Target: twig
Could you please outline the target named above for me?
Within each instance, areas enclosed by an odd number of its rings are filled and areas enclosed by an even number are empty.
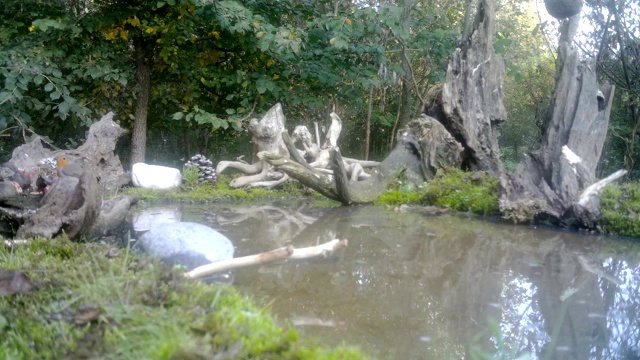
[[[341,240],[335,239],[317,246],[295,249],[291,246],[284,247],[264,253],[220,261],[198,267],[186,273],[185,276],[189,278],[200,278],[212,275],[221,272],[243,267],[270,263],[286,259],[303,259],[321,256],[325,257],[347,246],[347,240]]]

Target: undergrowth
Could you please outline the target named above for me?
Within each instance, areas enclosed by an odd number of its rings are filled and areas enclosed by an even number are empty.
[[[482,215],[494,215],[499,213],[498,200],[498,179],[483,172],[467,172],[457,169],[440,170],[434,179],[417,187],[404,186],[400,181],[376,201],[381,204],[406,204],[429,205],[464,212],[471,212]]]
[[[12,250],[0,248],[1,270],[15,270],[25,273],[34,284],[34,288],[27,293],[0,296],[0,359],[53,359],[86,358],[131,359],[209,359],[217,357],[229,358],[294,359],[361,359],[365,357],[356,349],[347,347],[328,349],[308,345],[299,340],[296,331],[279,327],[266,309],[258,308],[248,298],[240,296],[231,286],[209,284],[184,278],[182,274],[142,255],[123,249],[115,256],[107,256],[111,246],[103,244],[77,244],[64,239],[51,240],[33,240]],[[94,317],[82,320],[87,308],[97,310]]]
[[[640,237],[640,182],[633,182],[622,184],[613,184],[606,186],[600,196],[602,211],[602,217],[599,224],[603,231],[607,233],[626,236]]]

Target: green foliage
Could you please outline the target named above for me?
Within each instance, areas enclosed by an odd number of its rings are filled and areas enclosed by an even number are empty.
[[[602,193],[600,197],[602,210],[602,218],[599,224],[604,232],[617,235],[627,236],[640,237],[640,183],[636,182],[621,184],[612,184],[607,186]]]
[[[423,202],[428,205],[432,205],[459,211],[468,211],[483,215],[493,215],[498,214],[499,210],[498,201],[498,180],[495,178],[483,172],[470,173],[457,169],[449,169],[445,171],[439,171],[436,177],[428,183],[424,189],[424,193]]]
[[[383,204],[395,205],[406,204],[415,204],[420,203],[423,196],[419,191],[411,190],[391,189],[382,194],[376,201],[376,203]]]
[[[140,254],[122,248],[116,257],[109,258],[104,255],[113,246],[105,244],[79,244],[61,240],[35,240],[14,249],[0,248],[0,259],[4,269],[13,269],[26,273],[36,287],[26,294],[0,297],[0,359],[22,359],[99,358],[107,356],[111,359],[141,359],[212,358],[225,354],[237,358],[337,359],[343,358],[360,359],[365,358],[357,350],[343,346],[332,350],[308,346],[299,340],[296,331],[280,328],[266,310],[257,308],[249,299],[242,297],[231,287],[185,279],[180,271],[170,269]],[[100,310],[97,318],[87,323],[75,324],[84,304]]]
[[[188,166],[183,168],[182,174],[183,184],[184,187],[193,187],[197,185],[198,185],[199,174],[199,170],[197,166]]]
[[[507,171],[512,171],[523,158],[524,154],[535,149],[541,137],[542,129],[550,104],[550,97],[554,87],[555,75],[554,53],[550,51],[544,35],[545,25],[540,24],[533,3],[506,2],[499,5],[497,12],[498,30],[494,44],[495,51],[504,59],[506,67],[506,76],[504,80],[504,104],[509,117],[501,129],[500,143],[504,165]]]

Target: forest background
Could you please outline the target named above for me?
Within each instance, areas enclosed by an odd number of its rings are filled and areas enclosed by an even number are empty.
[[[251,147],[245,128],[252,117],[259,117],[276,102],[282,103],[290,128],[298,124],[328,126],[330,112],[336,111],[344,121],[340,145],[344,154],[365,159],[383,159],[393,146],[393,134],[404,124],[421,113],[432,88],[444,80],[447,62],[455,47],[463,24],[465,2],[452,0],[360,1],[263,0],[243,1],[167,0],[163,1],[85,0],[4,0],[0,6],[0,160],[7,160],[14,147],[39,135],[54,147],[71,148],[81,143],[90,124],[108,111],[115,110],[119,124],[132,131],[121,154],[127,164],[140,161],[176,166],[195,153],[202,153],[216,161],[250,153]],[[500,0],[496,7],[498,29],[493,47],[504,59],[507,71],[503,86],[508,116],[499,141],[506,170],[512,170],[526,153],[538,144],[554,85],[558,23],[544,10],[544,4],[531,0]],[[617,85],[608,136],[597,175],[625,168],[631,181],[639,179],[640,123],[638,104],[640,97],[640,2],[636,0],[587,0],[583,8],[580,34],[573,41],[584,57],[595,57],[598,76]]]

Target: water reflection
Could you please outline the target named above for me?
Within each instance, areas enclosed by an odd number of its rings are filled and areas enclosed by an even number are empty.
[[[639,288],[640,276],[640,246],[615,239],[516,226],[451,216],[433,216],[429,211],[417,209],[401,212],[379,207],[350,207],[319,209],[304,205],[287,204],[280,206],[183,208],[183,220],[206,223],[222,232],[235,242],[238,256],[264,251],[287,244],[299,247],[314,245],[336,238],[349,239],[349,247],[336,258],[303,262],[292,262],[240,270],[235,273],[235,286],[270,306],[279,319],[290,322],[302,332],[332,344],[356,344],[375,357],[398,359],[472,358],[481,352],[510,359],[524,353],[543,359],[640,359]]]

